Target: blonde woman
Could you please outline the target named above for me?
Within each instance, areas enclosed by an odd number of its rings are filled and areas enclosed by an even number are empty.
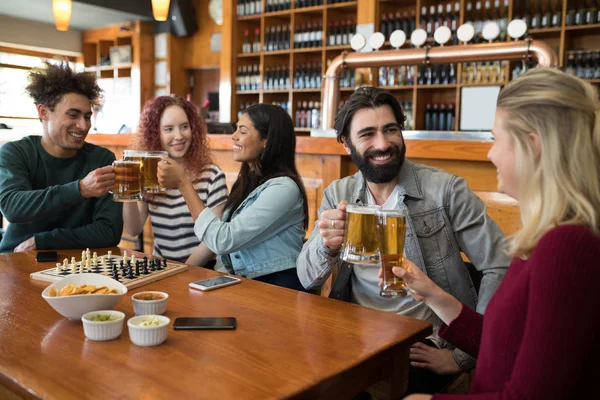
[[[394,267],[394,273],[405,279],[414,297],[428,305],[445,324],[440,329],[440,335],[477,358],[475,377],[467,395],[411,395],[405,399],[583,399],[595,392],[600,374],[598,337],[600,333],[600,296],[597,291],[600,280],[600,109],[597,90],[586,82],[553,69],[537,67],[506,86],[500,93],[493,132],[494,143],[488,155],[498,172],[498,189],[519,200],[523,227],[513,238],[508,250],[514,259],[505,277],[488,305],[485,316],[476,313],[439,288],[410,261],[406,262],[407,270]]]

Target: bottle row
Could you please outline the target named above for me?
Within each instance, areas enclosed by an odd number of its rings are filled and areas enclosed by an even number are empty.
[[[296,110],[295,115],[295,128],[306,128],[315,129],[319,128],[320,123],[321,113],[320,103],[317,101],[298,101]]]
[[[290,78],[289,73],[288,66],[284,65],[277,65],[279,66],[265,67],[265,71],[263,79],[263,90],[286,90],[290,88]]]
[[[473,26],[475,31],[474,42],[479,43],[484,41],[482,34],[485,24],[492,21],[497,23],[500,29],[500,33],[496,41],[503,41],[507,40],[507,35],[506,31],[508,23],[508,14],[509,2],[508,0],[504,0],[502,10],[500,7],[500,0],[494,0],[492,9],[491,0],[486,0],[482,11],[482,1],[471,2],[467,3],[465,7],[465,22],[471,23]]]
[[[304,48],[321,47],[323,44],[323,26],[321,21],[312,21],[314,22],[302,23],[294,33],[294,48]]]
[[[240,103],[239,109],[237,114],[238,120],[242,117],[241,116],[245,109],[246,109],[252,105],[259,103],[257,102],[247,102],[243,103]],[[290,113],[289,102],[272,102],[271,104],[279,106],[283,108],[289,115]]]
[[[600,23],[600,5],[598,0],[588,0],[586,1],[580,0],[577,2],[571,1],[568,7],[565,19],[565,25],[569,26],[578,25],[586,25]]]
[[[390,12],[387,16],[385,13],[382,15],[380,25],[380,31],[387,40],[393,31],[398,30],[403,30],[408,38],[412,32],[416,29],[416,17],[415,12],[416,11],[412,10],[409,17],[408,11],[404,11],[401,16],[400,11],[398,11],[394,14]]]
[[[422,85],[451,84],[457,84],[456,66],[452,62],[451,64],[423,65],[419,66],[417,70],[417,84]]]
[[[424,130],[433,131],[447,131],[456,130],[455,125],[455,106],[453,103],[445,104],[426,104],[425,113]]]
[[[237,16],[239,17],[258,14],[262,13],[262,0],[238,0],[237,5]],[[265,5],[265,13],[289,10],[291,9],[292,0],[266,0]],[[320,6],[324,4],[323,0],[295,0],[294,5],[295,8],[302,8],[316,6]],[[329,0],[328,4],[344,3],[353,0]]]
[[[249,31],[248,29],[244,30],[244,41],[242,45],[242,53],[260,52],[260,29],[255,27],[254,34],[254,38],[251,44],[250,42]]]
[[[236,83],[236,91],[245,91],[260,90],[260,66],[257,64],[253,65],[243,66],[238,66],[237,70]]]
[[[600,50],[584,51],[580,50],[578,51],[573,51],[567,52],[567,63],[565,72],[583,79],[600,79]]]
[[[378,71],[378,78],[379,86],[397,86],[414,85],[414,68],[411,66],[402,65],[404,66],[392,67],[380,67]]]
[[[428,14],[428,8],[424,5],[421,9],[421,18],[420,20],[421,24],[420,28],[424,29],[427,33],[429,37],[433,37],[434,32],[441,26],[445,26],[451,29],[453,36],[453,43],[457,44],[456,30],[457,30],[459,23],[460,3],[456,2],[453,8],[451,3],[446,4],[444,15],[444,5],[438,3],[437,10],[435,5],[430,5]],[[405,31],[409,35],[412,31],[409,32]]]
[[[297,68],[295,72],[293,84],[294,88],[299,89],[320,89],[322,76],[321,77],[322,64],[319,62],[314,62],[312,63],[302,64]]]
[[[492,62],[479,62],[463,63],[461,70],[461,83],[466,84],[480,84],[484,85],[489,84],[498,84],[502,85],[506,83],[506,73],[507,61],[496,61]]]
[[[266,28],[264,41],[264,45],[263,50],[266,51],[290,50],[290,32],[288,29],[288,25],[278,25],[276,26],[271,26]]]
[[[262,0],[237,0],[237,16],[239,17],[258,14],[262,13]]]
[[[539,0],[533,4],[528,0],[523,1],[515,0],[513,12],[513,19],[520,19],[524,20],[528,27],[532,29],[555,27],[561,26],[562,4],[561,0],[546,1],[543,3]]]
[[[530,69],[535,67],[537,64],[537,62],[523,59],[521,62],[515,62],[515,64],[511,72],[511,80],[513,80],[520,76],[522,74],[526,72]]]

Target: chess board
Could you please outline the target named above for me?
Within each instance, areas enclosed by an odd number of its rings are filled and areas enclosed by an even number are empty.
[[[112,277],[112,265],[117,263],[119,271],[119,282],[126,286],[129,290],[149,284],[184,271],[188,270],[188,266],[184,264],[178,264],[167,261],[167,266],[159,270],[154,270],[148,269],[148,274],[140,273],[139,277],[134,275],[133,279],[129,279],[125,273],[121,270],[119,265],[123,257],[119,255],[111,255],[110,261],[105,254],[106,265],[99,265],[96,267],[92,266],[89,270],[87,268],[84,272],[80,272],[81,261],[76,262],[77,268],[75,273],[71,272],[73,264],[68,264],[68,268],[59,272],[55,267],[29,274],[31,279],[44,281],[53,283],[58,282],[68,276],[75,274],[96,273]],[[136,261],[141,264],[142,260],[139,259]]]

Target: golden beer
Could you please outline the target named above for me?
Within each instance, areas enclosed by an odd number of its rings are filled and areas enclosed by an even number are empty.
[[[342,255],[342,259],[348,263],[363,264],[378,264],[379,260],[378,242],[376,231],[376,217],[375,212],[381,208],[378,206],[368,206],[348,205],[346,209],[346,228],[344,236]]]
[[[141,162],[142,190],[148,193],[158,193],[165,192],[167,189],[161,187],[158,182],[157,174],[160,157],[168,157],[168,153],[164,151],[148,151],[128,150],[124,150],[124,160],[133,160]]]
[[[403,257],[406,226],[406,214],[404,210],[381,210],[376,213],[377,223],[377,233],[381,264],[383,272],[383,285],[380,292],[380,296],[392,298],[403,297],[407,295],[407,292],[404,280],[394,275],[392,271],[392,267],[403,267]]]
[[[115,175],[115,181],[113,193],[113,200],[119,202],[140,201],[142,197],[140,169],[140,162],[134,161],[117,160],[113,164]]]

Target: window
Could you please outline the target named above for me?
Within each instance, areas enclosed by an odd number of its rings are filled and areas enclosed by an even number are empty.
[[[28,75],[31,69],[42,66],[44,61],[55,62],[61,62],[48,54],[38,56],[32,55],[11,53],[9,49],[3,48],[0,52],[0,122],[13,129],[9,132],[20,132],[32,134],[41,133],[41,125],[38,118],[36,107],[32,100],[25,92],[25,88],[28,84]],[[4,131],[5,130],[0,130],[0,134]],[[73,64],[72,67],[77,68]]]

